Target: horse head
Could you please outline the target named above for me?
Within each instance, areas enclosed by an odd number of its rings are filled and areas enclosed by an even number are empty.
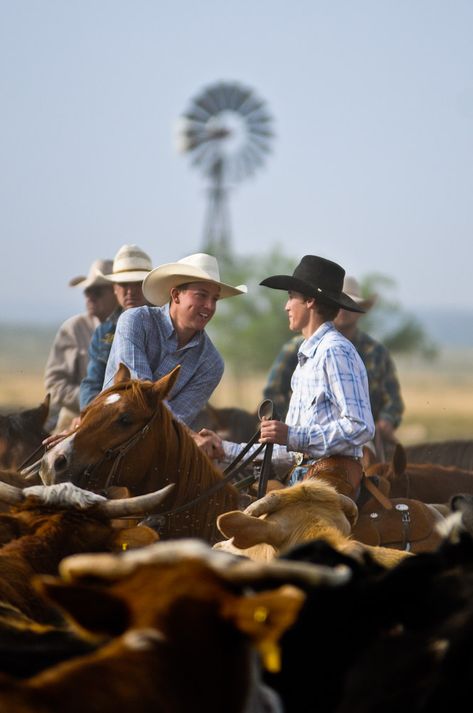
[[[160,422],[170,423],[171,415],[164,403],[178,376],[179,366],[156,382],[132,380],[128,368],[120,363],[112,386],[99,394],[82,413],[80,426],[47,452],[41,461],[40,476],[45,485],[68,481],[91,490],[99,490],[110,485],[126,484],[133,490],[139,489],[139,483],[150,465],[157,445],[152,438],[146,438],[153,425]]]
[[[44,428],[49,412],[50,398],[48,394],[45,399],[38,407],[4,415],[0,415],[0,468],[7,468],[13,470],[19,470],[25,461],[40,448],[44,439],[49,435]]]

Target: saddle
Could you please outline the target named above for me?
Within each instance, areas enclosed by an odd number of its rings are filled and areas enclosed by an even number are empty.
[[[371,496],[363,504],[359,503],[359,515],[358,520],[352,531],[353,538],[365,544],[405,550],[415,553],[432,551],[440,544],[442,537],[435,527],[443,519],[442,515],[433,507],[420,501],[407,498],[390,498],[373,482],[373,478],[364,477],[363,486]]]

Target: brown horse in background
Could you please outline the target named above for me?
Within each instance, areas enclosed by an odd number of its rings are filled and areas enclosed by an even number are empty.
[[[389,497],[394,498],[410,498],[426,503],[447,503],[452,496],[461,493],[468,493],[473,494],[473,471],[463,469],[452,466],[444,466],[433,463],[408,463],[405,449],[398,443],[395,448],[391,462],[387,463],[376,463],[365,467],[366,476],[378,475],[389,485]]]
[[[38,407],[20,411],[16,413],[0,414],[0,468],[15,471],[19,469],[27,459],[39,449],[44,439],[49,435],[44,429],[44,425],[48,416],[50,399],[49,394]]]
[[[163,506],[162,513],[183,507],[179,513],[167,515],[160,533],[162,537],[199,537],[211,542],[221,538],[216,528],[216,515],[239,507],[239,492],[231,485],[225,484],[209,497],[204,494],[212,487],[223,482],[222,474],[202,450],[198,448],[185,425],[176,420],[164,402],[178,377],[179,366],[156,382],[132,380],[128,369],[121,365],[116,375],[114,385],[98,395],[81,414],[81,423],[77,430],[46,453],[41,463],[40,476],[45,484],[69,481],[86,489],[97,491],[113,486],[126,486],[133,496],[157,490],[170,483],[175,483],[175,487]],[[199,496],[203,497],[192,507],[185,506]]]
[[[462,469],[473,470],[473,440],[469,439],[458,439],[426,443],[416,444],[405,447],[406,456],[408,463],[435,463],[439,465],[450,466],[455,466]]]

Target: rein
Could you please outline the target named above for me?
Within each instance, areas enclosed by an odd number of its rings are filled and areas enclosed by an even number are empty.
[[[164,518],[186,510],[192,507],[221,489],[228,483],[261,453],[265,449],[265,454],[261,470],[258,491],[258,498],[262,497],[266,492],[266,488],[271,464],[272,444],[262,444],[246,459],[242,460],[249,450],[258,440],[260,433],[259,427],[245,446],[223,472],[224,476],[221,481],[216,483],[198,496],[192,500],[166,512],[158,514],[157,518]],[[271,400],[267,399],[260,404],[257,411],[259,419],[272,417],[274,408]]]
[[[166,512],[158,514],[157,517],[164,518],[187,510],[217,492],[229,483],[266,448],[263,464],[260,475],[260,482],[258,490],[258,498],[265,494],[269,472],[272,449],[272,444],[261,444],[246,460],[244,457],[259,438],[260,430],[259,427],[243,449],[227,467],[223,472],[224,477],[205,491],[190,501]],[[115,448],[106,450],[102,458],[92,465],[87,467],[83,472],[88,488],[92,488],[98,486],[93,477],[94,471],[107,461],[114,458],[113,464],[103,488],[107,488],[114,484],[122,459],[133,447],[147,435],[158,413],[158,408],[146,424],[126,441]],[[258,417],[270,418],[273,412],[273,406],[271,400],[264,400],[258,408]]]

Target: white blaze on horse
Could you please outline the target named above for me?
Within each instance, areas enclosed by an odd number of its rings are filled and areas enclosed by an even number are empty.
[[[68,481],[95,492],[113,486],[125,486],[134,495],[150,492],[175,482],[175,488],[169,499],[169,507],[163,507],[166,517],[160,528],[161,537],[200,537],[211,542],[219,537],[215,524],[217,514],[239,507],[239,493],[233,486],[225,482],[221,472],[197,446],[186,427],[173,416],[165,401],[178,377],[179,366],[156,382],[131,380],[129,370],[122,364],[116,374],[114,385],[97,396],[82,413],[80,425],[77,430],[47,452],[41,462],[40,475],[44,484]]]

